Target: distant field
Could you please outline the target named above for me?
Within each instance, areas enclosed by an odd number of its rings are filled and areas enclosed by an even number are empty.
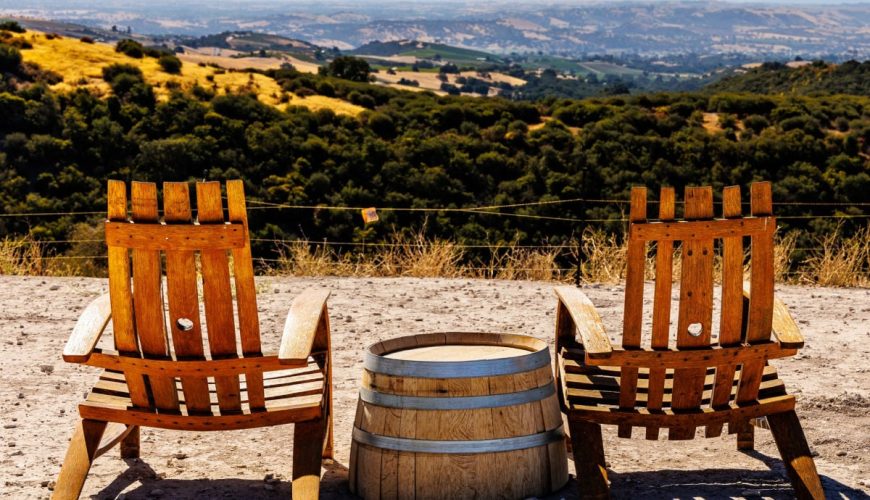
[[[171,75],[162,71],[155,58],[147,57],[140,59],[132,58],[115,51],[113,45],[102,43],[84,43],[77,39],[67,37],[50,39],[40,32],[31,31],[21,36],[33,45],[32,49],[21,50],[24,60],[38,64],[42,68],[58,73],[63,77],[63,82],[53,85],[54,89],[68,91],[77,88],[89,88],[104,96],[109,93],[109,86],[102,78],[102,69],[110,64],[119,63],[130,64],[141,68],[146,80],[154,87],[158,99],[166,99],[170,93],[168,82],[176,82],[183,88],[191,88],[196,84],[213,89],[219,94],[249,90],[255,93],[262,102],[278,107],[283,105],[280,100],[283,89],[272,79],[261,74],[230,70],[240,66],[253,67],[246,59],[255,59],[267,62],[272,60],[259,58],[238,59],[222,56],[182,55],[184,64],[180,75]],[[338,113],[356,115],[363,111],[362,107],[334,98],[319,96],[303,98],[290,94],[290,104],[306,106],[313,110],[328,108]],[[197,64],[206,56],[209,60],[227,70]],[[298,67],[292,59],[287,61]],[[274,60],[278,67],[281,61]]]
[[[284,61],[275,58],[214,56],[190,53],[185,53],[177,55],[183,62],[195,65],[199,63],[214,64],[224,68],[242,70],[250,68],[261,70],[275,69],[279,68]]]
[[[377,80],[390,86],[406,90],[431,90],[441,95],[446,94],[440,90],[442,83],[438,78],[438,72],[425,72],[401,71],[395,71],[396,74],[392,75],[382,71],[375,75]],[[460,76],[477,78],[491,83],[502,82],[507,82],[514,86],[520,86],[525,84],[524,80],[500,73],[489,73],[489,77],[484,78],[474,71],[468,71],[458,74],[451,74],[447,75],[447,83],[456,84],[456,78]],[[403,78],[407,80],[417,81],[420,87],[411,87],[397,84]]]
[[[600,61],[586,61],[588,62],[576,63],[581,69],[591,73],[594,73],[598,76],[616,75],[617,76],[635,76],[642,75],[643,71],[611,63]]]
[[[436,43],[400,41],[380,43],[376,42],[364,46],[352,52],[361,57],[368,57],[380,59],[391,60],[398,62],[413,63],[417,59],[441,60],[459,65],[476,66],[500,61],[499,57],[477,50],[463,48]]]
[[[296,70],[307,73],[317,73],[319,65],[315,63],[303,60],[288,54],[282,54],[278,57],[238,57],[243,53],[235,50],[212,47],[202,47],[198,48],[184,47],[185,53],[178,56],[184,61],[188,60],[194,63],[202,62],[215,64],[225,68],[242,69],[251,68],[264,70],[278,68],[284,63],[290,63]]]

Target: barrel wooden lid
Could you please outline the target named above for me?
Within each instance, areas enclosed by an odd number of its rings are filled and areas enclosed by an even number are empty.
[[[397,351],[384,355],[384,357],[395,359],[408,360],[445,362],[454,361],[466,361],[508,358],[530,354],[528,350],[510,346],[486,345],[436,345],[430,346],[413,348]]]
[[[399,337],[372,344],[366,354],[364,368],[370,372],[388,375],[428,378],[461,378],[504,375],[534,370],[550,364],[549,350],[546,342],[525,335],[470,332],[447,332]]]

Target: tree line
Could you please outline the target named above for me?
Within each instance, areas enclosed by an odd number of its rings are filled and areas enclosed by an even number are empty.
[[[103,70],[112,94],[103,99],[86,90],[59,93],[24,68],[12,50],[0,47],[0,213],[104,211],[106,179],[162,181],[243,178],[249,199],[275,204],[418,208],[457,208],[581,199],[626,199],[632,185],[685,187],[699,184],[748,186],[754,180],[773,180],[776,202],[855,203],[850,206],[777,206],[777,215],[835,214],[864,215],[869,208],[858,203],[870,201],[870,108],[867,97],[841,95],[821,97],[760,95],[743,93],[663,93],[583,99],[544,98],[533,102],[407,92],[324,74],[312,75],[285,69],[266,72],[289,92],[328,93],[367,108],[360,116],[339,115],[327,109],[315,112],[297,105],[277,110],[247,93],[217,95],[202,88],[178,89],[161,102],[136,68],[116,66]],[[503,210],[520,216],[444,211],[381,211],[379,223],[364,225],[358,212],[298,209],[250,210],[252,237],[267,238],[377,242],[397,232],[425,230],[428,235],[470,244],[516,243],[571,243],[588,224],[620,232],[623,222],[578,222],[559,219],[622,219],[626,205],[580,201],[562,204],[540,204]],[[43,240],[67,240],[98,227],[100,216],[0,217],[0,235],[30,235]],[[820,234],[835,228],[837,219],[783,219],[781,225]],[[275,247],[267,243],[254,245],[257,256],[269,256]],[[866,219],[847,219],[847,229],[866,223]],[[345,65],[356,76],[359,68]]]

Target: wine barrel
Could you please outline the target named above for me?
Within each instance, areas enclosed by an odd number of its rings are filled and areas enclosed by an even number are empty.
[[[476,333],[436,333],[397,338],[372,345],[366,353],[363,378],[352,437],[349,477],[351,491],[364,498],[524,498],[549,494],[561,488],[568,480],[566,448],[560,410],[553,379],[548,346],[544,341],[521,335]]]

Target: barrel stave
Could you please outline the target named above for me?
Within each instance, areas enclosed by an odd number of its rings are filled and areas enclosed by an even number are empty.
[[[534,389],[554,386],[551,368],[536,363],[537,368],[502,375],[467,377],[449,374],[447,378],[431,378],[377,373],[368,363],[363,375],[363,389],[380,393],[367,399],[391,406],[402,403],[402,399],[382,395],[414,397],[403,401],[415,407],[427,406],[425,398],[446,398],[485,397],[461,403],[469,409],[426,409],[390,408],[360,400],[355,426],[376,436],[439,441],[463,441],[494,440],[536,435],[562,427],[562,418],[555,392]],[[384,442],[382,448],[358,442],[353,438],[350,477],[351,490],[364,498],[522,498],[550,493],[557,490],[567,482],[567,461],[564,441],[560,440],[524,449],[483,453],[428,453],[386,449],[395,445]],[[522,336],[455,333],[419,335],[385,341],[373,346],[369,352],[378,355],[386,355],[397,350],[448,344],[445,350],[425,350],[404,355],[404,359],[425,361],[430,351],[434,357],[442,353],[466,356],[470,353],[451,350],[453,345],[487,345],[518,348],[528,351],[530,355],[547,348],[540,340]],[[502,395],[498,402],[504,406],[474,408],[479,404],[491,402],[485,398],[491,395]]]

